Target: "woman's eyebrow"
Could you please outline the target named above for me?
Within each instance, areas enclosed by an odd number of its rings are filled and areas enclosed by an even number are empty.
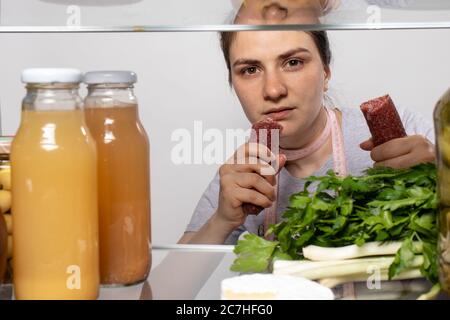
[[[293,49],[292,49],[278,56],[278,59],[283,60],[295,54],[302,52],[311,53],[308,49],[301,47]],[[235,67],[239,65],[257,65],[261,63],[259,60],[242,58],[243,59],[238,59],[234,62],[232,66]]]
[[[252,59],[248,59],[242,58],[244,59],[240,59],[236,60],[233,64],[233,67],[240,65],[251,65],[260,64],[260,61],[258,60]]]
[[[293,55],[301,52],[305,52],[309,53],[311,52],[307,49],[302,47],[300,47],[288,51],[278,56],[279,60],[283,60],[287,58],[288,58]]]

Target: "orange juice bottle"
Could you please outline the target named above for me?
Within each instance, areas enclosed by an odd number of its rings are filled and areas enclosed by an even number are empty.
[[[84,82],[88,84],[88,95],[84,101],[86,122],[97,146],[98,160],[99,225],[100,237],[100,265],[101,283],[105,285],[129,285],[141,282],[147,278],[151,264],[150,239],[150,174],[149,141],[146,133],[139,119],[137,100],[133,91],[133,85],[137,79],[135,73],[127,71],[100,71],[85,73]]]
[[[13,234],[13,282],[16,299],[94,299],[98,297],[99,282],[97,175],[95,143],[86,127],[78,90],[81,74],[77,69],[25,69],[22,74],[22,81],[26,83],[27,93],[23,101],[20,127],[12,143],[11,158],[12,190],[13,195],[12,209],[14,213]]]

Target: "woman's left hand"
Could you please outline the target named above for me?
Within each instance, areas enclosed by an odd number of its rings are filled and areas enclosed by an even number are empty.
[[[413,135],[402,138],[394,139],[378,146],[374,147],[373,143],[371,139],[367,140],[360,144],[360,146],[363,150],[370,151],[371,158],[375,162],[374,166],[382,166],[396,168],[407,168],[425,162],[435,162],[435,147],[430,141],[423,136],[419,135]]]

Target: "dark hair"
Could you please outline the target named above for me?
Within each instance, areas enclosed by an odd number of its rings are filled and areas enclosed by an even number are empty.
[[[315,44],[319,52],[322,62],[325,67],[329,68],[331,61],[331,53],[329,41],[328,36],[326,31],[304,31],[312,37]],[[231,86],[232,81],[231,74],[231,64],[229,54],[231,45],[233,41],[236,36],[236,32],[220,32],[220,41],[221,47],[225,60],[228,70],[228,80]]]

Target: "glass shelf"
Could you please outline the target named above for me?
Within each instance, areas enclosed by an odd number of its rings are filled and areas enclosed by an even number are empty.
[[[384,29],[431,29],[450,28],[450,1],[446,0],[278,0],[274,1],[256,0],[204,0],[0,0],[0,33],[54,33],[115,32],[184,32],[258,30],[361,30]]]
[[[185,245],[174,245],[172,246],[154,246],[152,252],[153,258],[159,258],[157,263],[153,263],[153,267],[147,280],[143,283],[126,287],[101,287],[99,296],[100,300],[189,300],[215,300],[220,299],[220,286],[223,279],[239,275],[229,270],[236,256],[231,252],[232,246],[202,245],[193,245],[189,248]],[[420,295],[429,291],[431,284],[423,278],[416,279],[393,281],[384,281],[380,283],[380,287],[375,290],[367,288],[367,282],[357,282],[340,285],[332,288],[337,300],[410,300],[417,299]],[[12,284],[0,285],[0,300],[9,300],[14,299]],[[442,293],[434,299],[449,300],[449,295]]]

